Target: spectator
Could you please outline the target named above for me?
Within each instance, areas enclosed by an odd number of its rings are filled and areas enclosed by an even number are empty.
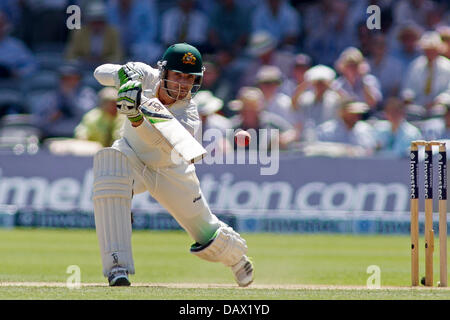
[[[211,148],[211,143],[209,143],[209,152],[220,148],[222,154],[228,150],[233,150],[226,137],[226,130],[232,128],[231,120],[217,113],[223,106],[223,101],[220,99],[214,96],[212,92],[207,90],[202,90],[197,93],[193,99],[197,105],[202,124],[202,137],[210,129],[215,129],[216,131],[210,133],[215,137],[212,149]],[[221,136],[217,136],[217,130],[220,132]]]
[[[425,13],[425,21],[424,25],[425,29],[429,31],[433,31],[437,29],[438,27],[442,26],[446,26],[449,22],[444,20],[444,15],[446,12],[446,6],[448,6],[448,2],[447,4],[432,2],[429,8],[428,7]]]
[[[450,59],[450,26],[444,26],[437,29],[441,37],[441,39],[445,45],[445,48],[442,54],[442,55],[448,59]]]
[[[66,65],[61,67],[59,71],[60,75],[60,83],[58,89],[48,93],[43,99],[41,104],[43,108],[33,111],[37,121],[44,133],[44,137],[73,137],[75,127],[80,123],[83,115],[95,106],[97,98],[95,91],[89,87],[82,86],[80,81],[81,77],[80,71],[78,67],[74,65]]]
[[[295,63],[289,76],[284,80],[282,85],[280,91],[288,95],[288,96],[292,96],[297,88],[304,80],[304,76],[306,72],[311,66],[311,59],[308,55],[304,54],[297,54],[294,59],[295,59]]]
[[[257,142],[258,148],[265,146],[269,147],[271,143],[271,130],[274,129],[279,130],[280,136],[279,145],[281,149],[286,149],[292,141],[287,140],[283,137],[289,136],[293,129],[291,124],[277,114],[272,113],[264,109],[264,95],[260,89],[253,87],[242,87],[237,96],[238,100],[237,101],[233,101],[235,105],[235,110],[240,113],[231,118],[233,129],[242,129],[247,131],[253,128],[258,133],[260,129],[267,130],[267,140],[263,146],[259,140],[260,136],[261,135],[257,134]]]
[[[450,82],[450,63],[448,59],[440,55],[444,48],[440,35],[436,32],[425,32],[419,42],[424,54],[415,59],[410,65],[407,70],[403,89],[411,89],[415,94],[415,103],[424,106],[429,113],[433,101],[439,94],[447,90]]]
[[[28,76],[35,72],[37,68],[37,64],[35,58],[30,50],[20,41],[20,40],[8,35],[11,29],[11,26],[5,14],[0,11],[0,78],[16,79]]]
[[[362,121],[363,114],[367,113],[370,109],[368,105],[362,102],[347,101],[342,103],[339,109],[339,118],[327,121],[317,127],[317,137],[318,141],[336,143],[345,145],[349,155],[360,154],[372,155],[376,147],[376,143],[374,131],[371,125],[364,121]]]
[[[232,51],[234,55],[240,54],[243,49],[246,45],[248,40],[248,36],[250,32],[250,28],[246,11],[236,6],[236,0],[218,0],[218,6],[214,12],[211,20],[210,35],[209,34],[210,41],[213,47],[219,49],[224,49]]]
[[[202,128],[204,133],[208,129],[212,128],[219,129],[223,134],[227,129],[231,128],[230,120],[224,117],[217,113],[217,112],[221,110],[223,106],[223,101],[220,99],[214,96],[212,92],[207,90],[201,90],[195,95],[194,100],[197,105],[199,114],[202,121]]]
[[[91,110],[84,115],[80,124],[75,129],[74,136],[78,139],[99,142],[104,147],[110,147],[114,141],[120,138],[120,130],[122,126],[124,118],[122,115],[118,115],[116,103],[117,97],[117,90],[111,87],[106,87],[98,92],[99,106]]]
[[[336,75],[333,69],[323,65],[317,65],[308,70],[305,75],[305,80],[297,89],[292,98],[292,106],[295,114],[294,118],[296,122],[296,128],[298,137],[303,141],[311,142],[316,140],[316,135],[317,126],[327,121],[338,118],[338,110],[340,103],[340,97],[330,86]]]
[[[379,81],[381,85],[381,90],[384,97],[396,96],[398,93],[401,86],[403,70],[399,61],[389,54],[385,36],[381,33],[376,33],[371,37],[370,48],[371,57],[368,60],[371,72]]]
[[[359,50],[353,47],[349,47],[342,52],[336,63],[336,69],[341,75],[333,84],[333,88],[341,94],[346,99],[357,101],[363,101],[374,111],[382,99],[382,95],[379,82],[376,77],[369,73],[370,67]]]
[[[414,122],[420,122],[426,119],[427,117],[427,113],[426,109],[422,106],[414,103],[415,98],[415,94],[411,89],[407,89],[400,92],[400,98],[405,106],[406,118],[407,121]]]
[[[424,138],[428,140],[450,139],[450,93],[445,92],[440,94],[434,101],[433,111],[438,116],[425,121],[423,124],[422,130],[424,134]]]
[[[257,84],[259,88],[263,94],[263,101],[264,109],[272,113],[277,114],[282,117],[286,120],[292,123],[294,120],[292,116],[291,103],[290,97],[283,93],[279,90],[282,83],[282,75],[280,69],[275,66],[262,66],[258,72],[256,76]]]
[[[121,44],[125,51],[125,55],[131,57],[132,60],[141,61],[151,64],[157,61],[161,54],[162,49],[158,41],[158,17],[157,6],[154,0],[112,0],[107,2],[107,8],[108,22],[120,32]]]
[[[394,23],[398,25],[402,24],[407,21],[412,21],[416,24],[422,26],[426,26],[426,18],[427,12],[433,7],[433,2],[429,0],[401,0],[395,2],[394,9]]]
[[[252,17],[252,32],[265,31],[270,33],[274,39],[277,39],[277,47],[281,48],[285,46],[289,48],[296,45],[300,34],[300,29],[301,23],[299,14],[286,0],[264,0],[258,4]]]
[[[253,86],[257,83],[255,77],[259,69],[264,65],[270,65],[278,67],[281,71],[284,79],[291,74],[294,63],[294,55],[288,52],[276,49],[276,39],[269,33],[265,31],[259,31],[251,35],[248,51],[250,58],[247,66],[244,71],[240,85],[241,86]]]
[[[305,6],[304,12],[303,25],[304,29],[304,33],[308,36],[314,32],[318,26],[317,25],[317,21],[321,21],[322,23],[327,25],[331,21],[334,13],[333,10],[333,0],[320,0],[318,1],[312,1]]]
[[[203,76],[202,85],[202,90],[211,91],[214,96],[220,99],[225,103],[231,100],[233,96],[233,83],[223,75],[221,67],[217,63],[213,57],[207,57],[206,55],[203,65],[205,69]]]
[[[355,43],[355,22],[350,20],[349,13],[349,3],[343,0],[322,0],[318,5],[313,7],[309,12],[309,19],[307,25],[307,30],[305,42],[305,52],[309,54],[316,63],[331,66],[345,48]],[[365,31],[368,27],[364,24]]]
[[[377,154],[384,156],[395,157],[409,157],[409,148],[412,141],[422,139],[422,135],[419,129],[406,120],[406,106],[399,98],[392,97],[387,99],[383,108],[385,119],[376,121],[374,125],[377,142]]]
[[[195,9],[195,0],[176,0],[177,6],[166,11],[162,16],[162,30],[161,39],[164,45],[167,47],[174,43],[185,42],[193,45],[198,48],[200,52],[207,53],[211,51],[208,45],[208,17],[203,13]]]
[[[195,2],[195,7],[200,11],[207,15],[209,17],[211,17],[212,16],[219,5],[219,3],[217,3],[221,0],[209,1],[200,1],[202,0]],[[169,3],[174,1],[175,0],[170,0]]]
[[[374,0],[376,1],[368,0],[376,3],[379,7],[380,5],[381,9],[380,15],[381,15],[380,21],[380,25],[381,29],[376,31],[381,32],[385,36],[387,45],[388,49],[389,47],[389,52],[392,53],[394,48],[397,41],[397,30],[395,24],[394,26],[394,21],[392,5],[389,1],[381,0]]]
[[[228,102],[236,96],[242,85],[241,83],[243,78],[242,74],[247,67],[249,62],[247,58],[243,56],[235,56],[230,50],[220,49],[208,60],[212,61],[218,69],[219,75],[217,86],[214,90],[215,95],[224,101],[224,106],[221,111],[227,118],[234,115],[236,113],[228,108]]]
[[[255,10],[255,9],[260,2],[260,0],[248,0],[244,1],[236,1],[235,3],[237,7],[239,7],[240,10],[246,10],[244,11],[250,12],[251,10]]]
[[[119,34],[116,29],[108,24],[106,20],[106,6],[101,2],[92,2],[87,5],[86,12],[84,16],[87,22],[80,30],[75,30],[71,32],[70,39],[66,51],[66,58],[70,60],[79,60],[88,67],[93,67],[105,62],[112,63],[119,63],[122,59],[122,51]]]
[[[411,22],[407,22],[398,28],[397,41],[398,39],[398,45],[394,51],[394,55],[401,63],[403,70],[406,70],[410,63],[421,54],[418,45],[418,41],[422,33],[422,29],[417,25]]]
[[[380,21],[380,29],[377,29],[377,31],[383,33],[386,37],[390,44],[389,35],[392,30],[393,23],[392,0],[347,0],[348,6],[348,10],[349,12],[348,17],[349,23],[355,26],[357,24],[366,26],[366,30],[370,33],[376,30],[367,29],[367,24],[368,14],[367,10],[369,6],[377,6],[380,10],[379,23]],[[363,50],[360,47],[359,49],[365,54]]]
[[[19,2],[21,1],[13,0],[4,0],[0,1],[0,11],[4,13],[6,16],[8,21],[12,24],[14,28],[18,26],[22,21],[21,22],[22,14],[22,10],[21,6],[24,5]]]
[[[363,55],[364,56],[368,56],[370,55],[371,43],[371,36],[372,32],[368,29],[365,21],[361,21],[357,26],[357,43],[356,47],[360,50]]]
[[[29,47],[33,50],[37,49],[40,44],[56,44],[56,47],[60,47],[66,42],[69,30],[66,26],[66,20],[68,17],[66,11],[68,7],[73,4],[78,4],[79,1],[67,0],[18,0],[20,1],[14,0],[18,3],[21,12],[20,23],[18,30],[22,38]]]

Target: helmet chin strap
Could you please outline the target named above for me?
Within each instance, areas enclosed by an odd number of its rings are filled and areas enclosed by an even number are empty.
[[[163,62],[158,62],[158,68],[159,66],[161,76],[160,81],[162,81],[162,89],[166,92],[169,97],[170,98],[175,100],[176,101],[181,101],[188,100],[194,96],[196,94],[192,92],[192,89],[187,91],[186,95],[183,99],[179,99],[181,92],[181,84],[175,81],[169,80],[166,78],[167,72],[168,71],[164,69],[164,65]],[[174,91],[176,91],[176,90],[168,88],[167,83],[169,81],[176,83],[177,83],[178,87],[176,97],[173,96]],[[192,87],[200,86],[200,84],[194,84]]]
[[[173,99],[177,101],[179,96],[180,90],[178,90],[178,92],[177,97],[173,97],[171,93],[172,90],[171,90],[167,88],[167,84],[166,79],[162,79],[163,83],[163,90],[165,90],[168,96]]]
[[[165,83],[163,83],[163,90],[165,90],[169,97],[177,101],[183,101],[191,99],[190,90],[186,91],[186,94],[184,98],[180,99],[181,91],[182,93],[181,86],[178,82],[170,80],[164,79],[161,80]],[[178,84],[178,90],[173,89],[169,89],[167,86],[167,81],[170,81]],[[175,98],[173,95],[173,94],[176,90],[177,92],[177,94]]]

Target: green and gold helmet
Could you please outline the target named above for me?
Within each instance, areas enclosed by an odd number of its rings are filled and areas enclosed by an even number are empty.
[[[164,88],[168,91],[169,95],[176,99],[173,92],[169,92],[166,85],[167,79],[167,70],[187,74],[191,74],[196,76],[191,92],[190,98],[194,96],[199,89],[203,78],[203,73],[205,69],[203,65],[202,57],[199,51],[193,46],[186,43],[176,43],[167,48],[160,61],[158,61],[158,66],[160,70],[160,77],[163,83]]]
[[[186,43],[179,43],[170,46],[165,52],[161,60],[162,62],[166,61],[166,69],[179,72],[203,76],[203,67],[202,58],[200,52],[193,46]]]

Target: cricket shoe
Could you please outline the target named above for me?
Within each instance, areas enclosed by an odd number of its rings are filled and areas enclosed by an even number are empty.
[[[127,269],[119,267],[114,267],[109,274],[108,279],[110,287],[111,286],[130,286],[130,282],[128,278],[128,273]]]
[[[244,287],[250,285],[253,281],[254,272],[253,268],[253,264],[245,254],[238,263],[231,267],[232,271],[234,275],[235,279],[239,286]]]

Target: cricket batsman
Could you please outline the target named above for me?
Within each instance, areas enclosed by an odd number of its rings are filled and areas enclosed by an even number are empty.
[[[228,225],[221,221],[212,213],[202,192],[195,170],[194,162],[202,158],[206,152],[194,136],[201,126],[197,108],[192,98],[199,89],[202,81],[204,69],[200,52],[194,47],[186,43],[176,43],[167,49],[158,63],[158,70],[141,62],[129,62],[124,65],[104,64],[96,68],[93,75],[102,85],[115,87],[119,90],[117,102],[118,112],[127,116],[120,139],[115,141],[111,148],[102,148],[94,157],[94,166],[93,199],[96,230],[100,247],[104,276],[108,278],[109,286],[130,286],[129,274],[135,274],[131,242],[132,225],[131,216],[131,204],[133,195],[148,191],[176,220],[195,242],[190,248],[190,252],[202,259],[213,262],[220,262],[231,269],[238,286],[248,286],[253,280],[253,264],[246,255],[248,248],[244,239]]]

